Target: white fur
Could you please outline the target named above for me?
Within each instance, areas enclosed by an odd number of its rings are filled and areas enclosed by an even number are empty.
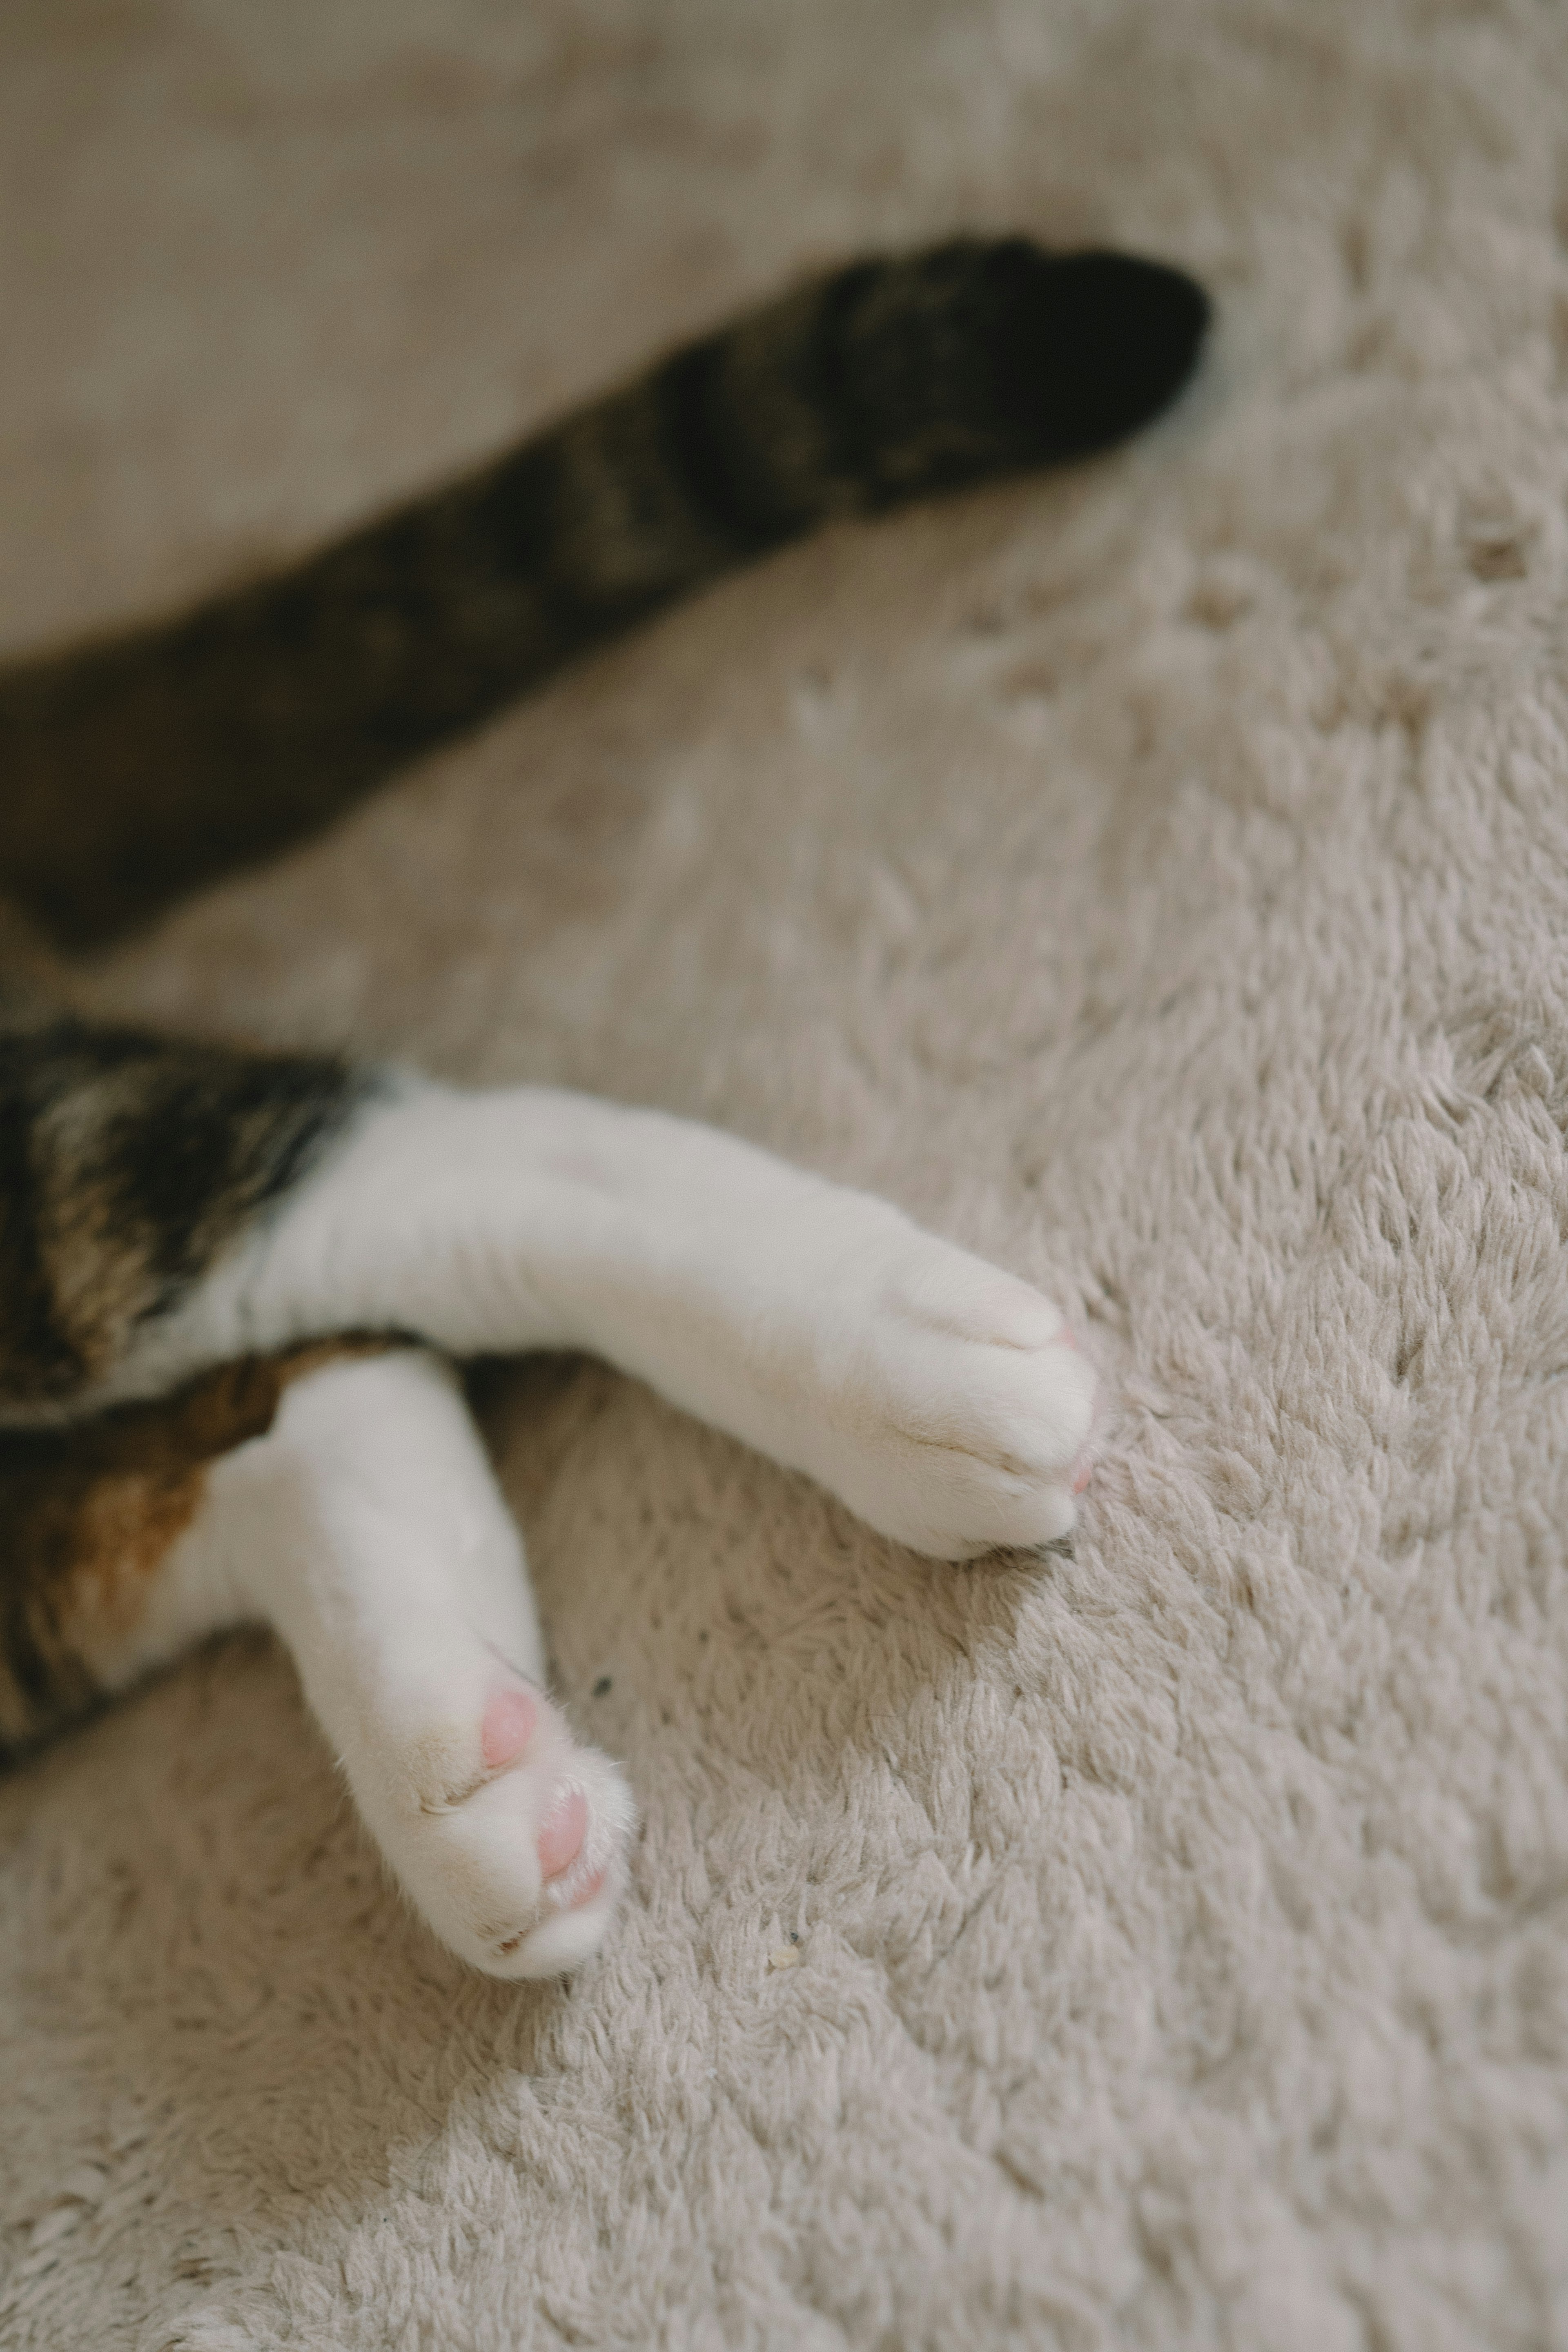
[[[886,1203],[812,1177],[720,1132],[663,1115],[540,1088],[478,1095],[412,1080],[368,1107],[325,1165],[171,1318],[150,1329],[110,1392],[146,1393],[208,1362],[335,1329],[406,1329],[455,1352],[562,1346],[595,1351],[693,1413],[828,1487],[880,1532],[929,1555],[952,1559],[1060,1538],[1075,1522],[1070,1477],[1090,1428],[1094,1380],[1052,1306],[1025,1284],[923,1233]]]
[[[635,1818],[630,1794],[608,1758],[574,1744],[558,1711],[542,1697],[543,1654],[520,1542],[447,1366],[411,1347],[369,1359],[337,1360],[287,1390],[273,1430],[219,1461],[199,1516],[166,1563],[154,1612],[115,1678],[121,1680],[198,1632],[247,1616],[265,1620],[284,1638],[364,1819],[409,1897],[445,1944],[478,1967],[505,1979],[550,1975],[575,1964],[598,1945],[625,1881],[625,1845]],[[479,1740],[484,1708],[498,1690],[528,1685],[538,1695],[539,1727],[520,1758],[501,1769],[487,1769]],[[588,1801],[588,1828],[578,1859],[560,1879],[542,1885],[536,1842],[547,1813],[574,1789]],[[605,1874],[593,1899],[574,1904],[588,1879]]]

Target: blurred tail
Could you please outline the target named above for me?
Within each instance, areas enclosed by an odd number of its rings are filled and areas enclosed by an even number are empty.
[[[1097,450],[1154,416],[1192,373],[1210,312],[1204,291],[1176,269],[1107,252],[1052,257],[1016,238],[957,241],[905,257],[862,261],[821,278],[670,355],[626,387],[572,415],[466,478],[407,504],[299,563],[163,624],[0,671],[0,883],[71,945],[109,938],[187,887],[316,828],[409,758],[486,718],[527,686],[666,600],[830,517]]]

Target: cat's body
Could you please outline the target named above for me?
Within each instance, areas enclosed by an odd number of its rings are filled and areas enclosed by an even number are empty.
[[[16,958],[0,996],[0,1748],[18,1753],[220,1624],[260,1617],[286,1640],[367,1822],[421,1913],[455,1950],[500,1976],[552,1973],[595,1948],[616,1905],[633,1810],[613,1764],[575,1742],[551,1701],[521,1549],[445,1358],[539,1347],[588,1349],[833,1492],[888,1537],[942,1558],[1054,1539],[1071,1527],[1095,1386],[1057,1310],[1026,1286],[911,1226],[899,1213],[690,1123],[540,1089],[468,1095],[406,1075],[143,1037],[75,1018]],[[188,879],[325,815],[390,766],[655,601],[827,513],[1100,446],[1142,421],[1187,373],[1205,322],[1203,298],[1174,273],[1099,256],[1053,265],[1016,241],[855,267],[697,346],[476,478],[185,622],[0,677],[0,874],[66,937],[100,935]]]

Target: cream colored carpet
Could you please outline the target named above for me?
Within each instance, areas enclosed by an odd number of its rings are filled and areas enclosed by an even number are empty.
[[[471,1077],[542,1076],[705,1115],[868,1186],[1047,1286],[1083,1319],[1119,1400],[1073,1558],[934,1570],[881,1547],[819,1497],[595,1368],[540,1364],[509,1379],[493,1423],[577,1718],[627,1762],[647,1812],[633,1903],[606,1956],[567,1989],[499,1989],[447,1960],[388,1896],[279,1654],[258,1636],[208,1654],[0,1790],[0,2339],[10,2352],[521,2347],[1231,2347],[1233,2352],[1537,2352],[1568,2344],[1568,27],[1555,7],[1386,0],[22,0],[0,16],[4,633],[16,645],[154,607],[425,480],[810,262],[972,222],[1142,247],[1199,269],[1224,306],[1205,381],[1167,426],[1113,460],[814,543],[713,593],[411,780],[275,873],[217,891],[103,970],[121,1010],[402,1052]]]

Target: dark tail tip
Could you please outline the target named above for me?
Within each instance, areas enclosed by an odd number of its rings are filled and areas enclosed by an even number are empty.
[[[1210,298],[1194,280],[1175,268],[1133,257],[1097,251],[1052,257],[1022,244],[1014,249],[1012,301],[999,356],[1001,385],[1018,430],[1033,437],[1040,459],[1066,459],[1110,446],[1141,427],[1167,405],[1194,373],[1211,315]]]
[[[1190,277],[1165,264],[1102,250],[1053,256],[1022,236],[997,240],[962,238],[887,263],[857,265],[830,289],[839,381],[874,498],[902,498],[1022,467],[1077,458],[1118,442],[1163,409],[1193,372],[1210,316],[1209,298]]]

